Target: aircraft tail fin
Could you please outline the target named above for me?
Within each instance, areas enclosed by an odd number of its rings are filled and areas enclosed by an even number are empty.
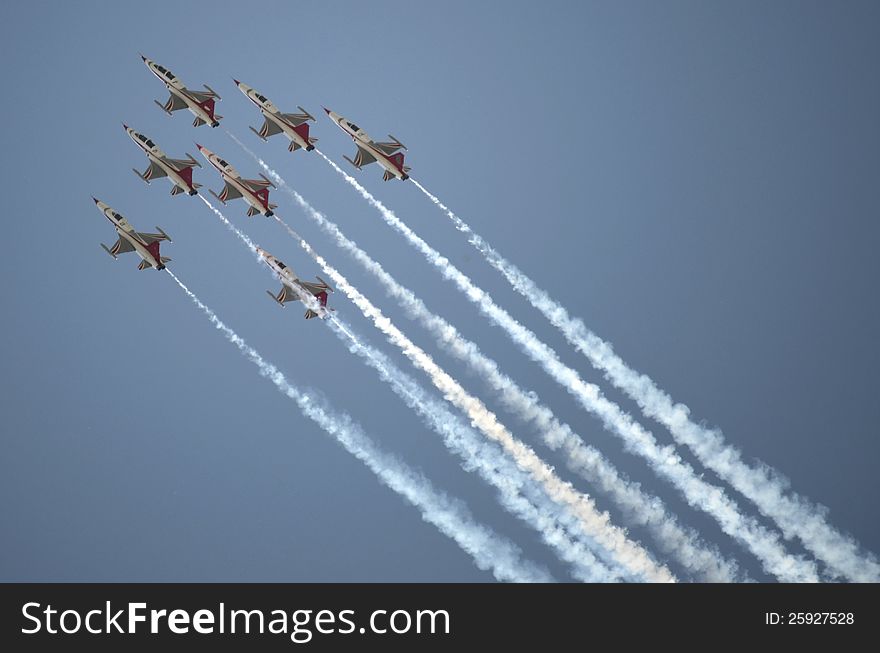
[[[147,251],[157,260],[161,260],[160,248],[160,244],[158,240],[149,243],[146,247]]]
[[[292,129],[306,142],[309,143],[309,126],[307,122],[303,122]]]
[[[404,156],[402,152],[398,152],[388,157],[391,162],[397,167],[402,169],[404,166]]]

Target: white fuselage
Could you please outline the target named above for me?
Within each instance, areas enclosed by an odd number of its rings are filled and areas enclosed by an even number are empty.
[[[293,126],[282,117],[279,112],[273,113],[261,108],[261,111],[266,118],[276,124],[290,141],[294,142],[302,148],[308,150],[313,146],[297,132],[294,130]]]
[[[218,156],[205,148],[201,147],[199,149],[211,164],[221,175],[224,181],[237,190],[242,196],[245,201],[257,211],[265,215],[269,209],[268,202],[264,202],[249,186],[243,183],[239,174],[233,167]]]
[[[97,204],[98,208],[113,225],[119,236],[130,243],[134,248],[137,254],[154,268],[159,269],[161,264],[146,247],[145,243],[138,237],[134,229],[123,216],[114,210],[104,202],[98,201]]]
[[[197,102],[190,96],[186,89],[184,84],[165,68],[164,74],[160,69],[159,64],[148,59],[144,58],[144,62],[152,73],[163,82],[171,94],[177,97],[185,103],[188,109],[192,114],[206,123],[213,126],[217,121]]]
[[[295,143],[304,149],[309,149],[312,145],[295,130],[294,126],[282,117],[282,113],[274,103],[260,94],[254,89],[238,81],[239,87],[246,97],[258,107],[265,118],[275,124],[289,140]]]
[[[327,111],[330,118],[361,147],[372,155],[380,166],[399,179],[403,180],[405,173],[393,162],[389,158],[385,153],[373,146],[373,141],[366,132],[342,116],[332,111]]]
[[[269,267],[276,275],[284,286],[288,287],[292,291],[299,297],[307,307],[313,310],[323,317],[327,314],[327,309],[323,307],[313,294],[308,289],[301,285],[298,278],[292,269],[281,262],[275,257],[264,250],[257,248],[258,253],[266,262]]]
[[[190,183],[179,174],[177,170],[164,161],[166,155],[157,145],[149,146],[152,141],[144,135],[137,132],[130,128],[126,128],[132,140],[143,150],[150,161],[161,168],[166,174],[171,183],[182,188],[189,194],[195,194],[195,190]],[[143,136],[146,141],[141,141],[139,136]]]

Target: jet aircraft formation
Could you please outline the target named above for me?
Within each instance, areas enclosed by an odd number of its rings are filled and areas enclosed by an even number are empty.
[[[249,128],[264,142],[274,135],[282,134],[289,140],[288,151],[301,150],[312,152],[318,139],[310,135],[310,123],[316,119],[306,110],[298,105],[296,113],[283,113],[271,100],[250,86],[234,78],[235,85],[259,110],[264,120],[260,129]],[[410,168],[404,164],[404,145],[392,135],[387,142],[376,142],[359,126],[334,111],[323,108],[328,117],[355,142],[356,150],[354,159],[343,157],[359,170],[366,165],[377,162],[384,171],[383,180],[408,180]],[[126,133],[147,157],[149,164],[144,172],[133,169],[134,173],[146,183],[165,177],[172,184],[171,195],[197,195],[202,185],[193,179],[193,168],[202,167],[198,160],[187,152],[186,158],[172,159],[148,136],[123,123]],[[276,186],[261,173],[258,179],[246,179],[229,163],[219,155],[196,142],[197,149],[218,173],[225,184],[219,192],[208,191],[224,205],[234,199],[243,199],[248,205],[247,216],[263,215],[271,218],[277,205],[269,201],[269,189]],[[157,105],[170,116],[176,111],[187,108],[194,116],[193,127],[209,124],[218,128],[223,117],[214,110],[221,96],[205,83],[203,91],[190,89],[169,69],[141,54],[143,63],[166,86],[170,98],[163,104],[156,100]],[[104,202],[93,198],[97,207],[115,228],[118,238],[113,247],[101,246],[115,259],[121,254],[135,252],[141,259],[138,269],[163,270],[171,259],[160,254],[159,242],[172,240],[157,226],[158,233],[137,232],[123,216]],[[310,295],[317,301],[317,310],[309,307],[304,318],[326,317],[331,309],[327,308],[328,294],[334,289],[319,277],[315,283],[301,280],[290,267],[266,251],[258,248],[258,253],[283,284],[277,295],[267,291],[270,296],[282,306],[291,301],[302,301]]]

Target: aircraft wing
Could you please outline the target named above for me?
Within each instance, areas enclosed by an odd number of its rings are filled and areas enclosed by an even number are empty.
[[[166,240],[170,241],[170,238],[164,232],[158,233],[137,232],[137,236],[139,237],[148,245],[154,242]]]
[[[225,203],[229,200],[241,198],[242,194],[233,186],[228,182],[226,182],[224,187],[218,197],[220,201]]]
[[[269,187],[272,184],[269,181],[261,179],[254,180],[252,179],[242,179],[241,182],[255,192]]]
[[[163,157],[163,160],[171,166],[178,171],[198,165],[198,162],[191,159],[172,159],[167,157]]]
[[[332,292],[333,290],[330,286],[325,283],[321,282],[316,283],[314,282],[308,282],[300,280],[299,284],[314,295],[318,295],[319,293],[328,291],[328,290]]]
[[[362,147],[358,146],[358,151],[354,160],[352,163],[357,167],[360,168],[376,161],[375,157]]]
[[[399,143],[393,142],[377,142],[372,144],[375,148],[383,152],[384,154],[389,155],[393,154],[403,146]]]
[[[291,301],[300,301],[301,298],[291,289],[287,285],[282,285],[282,288],[277,295],[273,296],[276,301],[283,305],[284,304]]]
[[[281,128],[273,121],[265,118],[262,126],[257,133],[261,138],[265,139],[274,135],[281,133]]]
[[[207,92],[195,91],[186,89],[186,91],[197,103],[201,104],[205,102],[210,99],[219,97],[216,93],[212,92]]]
[[[107,251],[114,257],[119,256],[117,255],[130,252],[135,251],[134,246],[126,239],[121,236],[119,236],[115,244]]]
[[[304,113],[282,113],[281,116],[284,120],[290,123],[294,126],[297,126],[305,122],[312,117],[308,114]]]
[[[173,93],[170,93],[169,99],[166,103],[162,108],[168,113],[182,109],[188,108],[185,101]]]
[[[141,176],[144,180],[148,182],[153,179],[161,178],[167,176],[166,173],[162,167],[151,161],[149,166],[145,172]]]

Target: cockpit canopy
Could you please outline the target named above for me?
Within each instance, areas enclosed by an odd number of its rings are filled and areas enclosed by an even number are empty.
[[[276,260],[276,264],[277,264],[279,268],[283,270],[287,268],[287,267],[284,263],[279,260]]]
[[[229,167],[229,164],[224,160],[218,157],[218,162],[221,166],[225,167]]]
[[[161,65],[157,64],[156,69],[164,75],[167,79],[171,80],[175,80],[175,75]]]
[[[259,101],[263,103],[267,103],[268,99],[264,96],[258,93],[255,93],[255,96]]]
[[[140,141],[144,143],[147,147],[151,148],[155,147],[155,143],[151,140],[144,136],[145,135],[138,134],[137,137]]]
[[[348,121],[348,126],[353,130],[356,132],[361,130],[360,129],[356,124],[349,122]]]

